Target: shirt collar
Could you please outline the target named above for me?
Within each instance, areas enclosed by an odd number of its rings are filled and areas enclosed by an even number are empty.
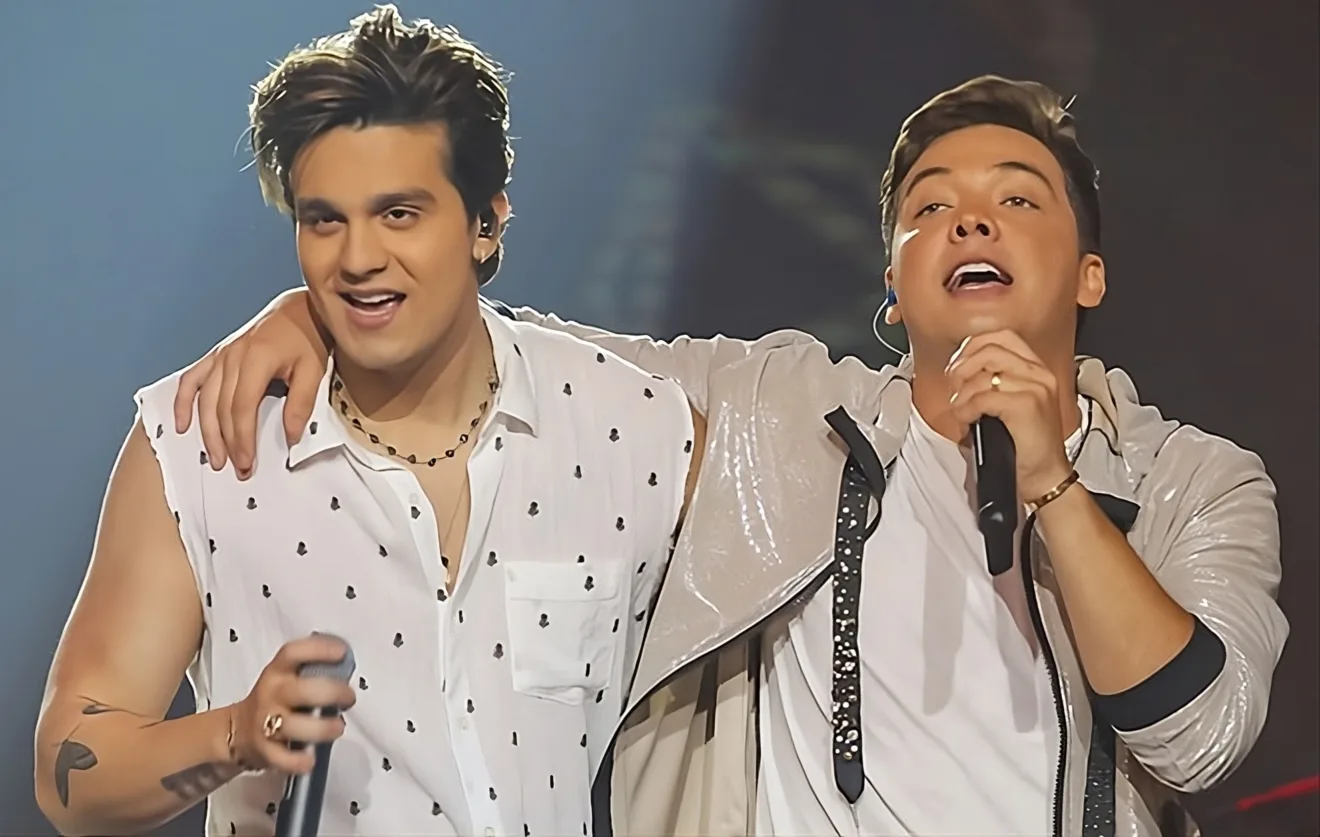
[[[527,361],[520,346],[520,339],[526,336],[521,325],[498,314],[482,301],[480,311],[491,340],[493,353],[500,384],[491,407],[491,420],[503,423],[512,432],[523,431],[535,436],[538,420],[534,385]],[[301,439],[289,449],[286,466],[292,469],[320,453],[349,445],[353,431],[337,413],[338,409],[331,397],[334,364],[330,362],[319,385],[311,417]]]
[[[501,315],[483,301],[479,304],[481,313],[490,337],[500,383],[493,408],[493,419],[503,419],[512,431],[523,430],[537,436],[538,416],[535,385],[522,345],[529,342],[527,332],[533,327]]]

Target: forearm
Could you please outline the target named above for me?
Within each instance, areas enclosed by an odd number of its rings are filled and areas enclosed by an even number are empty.
[[[82,700],[64,707],[46,709],[38,734],[36,760],[36,797],[43,812],[62,835],[116,835],[141,833],[155,828],[186,811],[241,772],[229,757],[230,720],[227,708],[159,722],[140,716]]]
[[[1082,666],[1092,689],[1100,695],[1113,695],[1137,686],[1170,662],[1188,645],[1195,623],[1194,617],[1173,600],[1080,483],[1037,512],[1037,528],[1047,547]]]
[[[756,354],[795,346],[806,352],[825,348],[808,334],[789,330],[775,331],[752,341],[717,335],[711,338],[677,337],[667,342],[643,335],[621,335],[522,307],[510,309],[518,320],[566,333],[607,350],[650,373],[675,380],[684,390],[694,408],[704,415],[710,415],[710,381],[713,374]]]

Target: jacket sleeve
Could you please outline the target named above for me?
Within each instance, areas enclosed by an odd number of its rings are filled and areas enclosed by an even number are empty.
[[[1266,718],[1273,673],[1288,634],[1288,623],[1275,601],[1281,577],[1279,530],[1274,486],[1258,457],[1225,441],[1184,425],[1165,444],[1143,486],[1144,510],[1151,510],[1145,539],[1147,560],[1166,592],[1198,620],[1191,640],[1177,656],[1147,680],[1122,693],[1097,699],[1097,707],[1138,760],[1160,780],[1182,792],[1198,792],[1218,784],[1239,766],[1255,744]]]
[[[770,333],[754,341],[742,340],[719,335],[712,338],[696,338],[680,336],[670,341],[660,341],[647,336],[622,335],[564,320],[552,314],[544,314],[527,307],[506,309],[517,319],[570,334],[609,351],[650,373],[675,380],[683,388],[694,408],[703,415],[708,415],[709,377],[721,368],[737,362],[753,354],[780,347],[811,344],[818,341],[809,335],[799,331],[783,330]]]

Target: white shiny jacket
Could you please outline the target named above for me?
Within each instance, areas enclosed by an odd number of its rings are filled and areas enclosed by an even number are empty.
[[[750,835],[757,768],[756,701],[757,629],[829,572],[844,450],[823,417],[840,405],[852,416],[886,467],[895,459],[909,420],[911,369],[907,363],[875,370],[852,358],[834,363],[823,344],[800,332],[780,331],[754,341],[679,338],[671,342],[611,334],[519,308],[513,315],[586,338],[655,374],[676,379],[709,422],[699,484],[656,606],[616,740],[614,759],[597,779],[597,835]],[[1094,359],[1078,358],[1078,388],[1093,405],[1090,426],[1076,464],[1082,480],[1169,594],[1200,621],[1185,651],[1145,682],[1117,696],[1090,693],[1065,621],[1047,550],[1036,536],[1029,536],[1033,618],[1049,667],[1062,736],[1054,805],[1055,835],[1162,837],[1198,834],[1176,796],[1212,787],[1239,766],[1256,740],[1266,717],[1272,675],[1289,630],[1275,599],[1281,573],[1275,489],[1258,457],[1230,442],[1161,416],[1156,408],[1141,404],[1129,376]]]

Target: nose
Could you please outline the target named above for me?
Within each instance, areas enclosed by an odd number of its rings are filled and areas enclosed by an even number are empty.
[[[389,259],[388,252],[382,245],[370,224],[349,224],[344,236],[340,260],[340,270],[343,277],[349,283],[363,283],[387,268]]]
[[[997,239],[998,231],[997,226],[989,216],[979,213],[969,211],[963,214],[952,227],[950,231],[950,238],[955,243],[960,243],[974,237],[980,237],[990,239]]]

